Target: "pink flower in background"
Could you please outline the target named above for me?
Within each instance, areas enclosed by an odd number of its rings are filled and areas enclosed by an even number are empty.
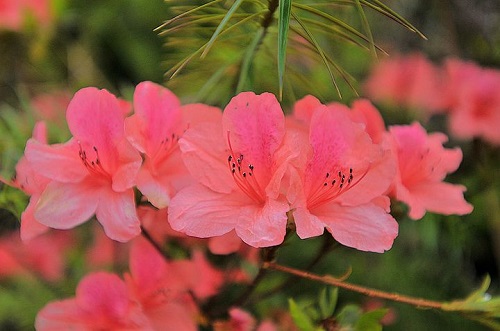
[[[52,302],[45,306],[38,314],[35,323],[35,328],[40,331],[69,330],[155,330],[142,310],[140,305],[131,299],[125,282],[116,275],[104,272],[97,272],[85,276],[78,285],[75,298]]]
[[[280,193],[281,180],[287,166],[287,153],[283,150],[285,134],[284,115],[276,98],[268,93],[257,95],[251,92],[245,92],[235,96],[226,107],[221,122],[194,126],[187,130],[179,142],[185,164],[197,183],[182,189],[172,200],[169,209],[169,221],[173,229],[196,237],[211,237],[223,235],[234,229],[239,237],[248,244],[255,247],[270,246],[280,244],[284,238],[289,207],[285,199]]]
[[[302,157],[296,164],[296,172],[291,175],[291,189],[288,195],[293,208],[297,234],[302,239],[321,235],[326,227],[336,240],[343,244],[360,250],[380,252],[390,249],[398,231],[398,224],[387,211],[388,199],[382,195],[387,190],[395,175],[395,169],[390,153],[372,142],[362,124],[354,123],[350,118],[350,109],[338,103],[316,108],[310,120],[309,139],[305,136],[301,145],[296,146],[302,150]]]
[[[213,113],[215,117],[220,118],[220,111],[213,107],[201,105],[182,108],[178,99],[171,91],[159,85],[149,82],[143,82],[136,86],[134,97],[134,114],[125,121],[127,135],[131,143],[141,152],[145,154],[145,160],[137,178],[137,187],[155,207],[162,208],[168,206],[171,196],[179,189],[187,185],[190,179],[189,174],[183,164],[178,146],[178,141],[186,129],[195,121],[202,122],[204,118],[208,120]]]
[[[470,139],[475,137],[479,137],[496,145],[500,145],[500,97],[500,71],[492,69],[481,68],[472,63],[457,61],[459,60],[448,60],[445,65],[447,75],[448,87],[446,96],[449,107],[449,125],[451,134],[463,139]]]
[[[50,123],[54,123],[60,126],[66,125],[65,114],[68,105],[69,105],[72,96],[71,93],[65,90],[59,90],[48,93],[41,94],[34,97],[31,102],[31,105],[36,115],[42,120],[46,121]]]
[[[441,73],[438,68],[431,63],[424,55],[417,53],[406,56],[398,56],[380,61],[374,68],[371,74],[366,81],[364,89],[368,97],[374,100],[405,107],[414,108],[432,113],[442,111],[443,107],[443,102],[442,91],[444,88]]]
[[[35,218],[41,223],[50,227],[61,229],[69,229],[86,221],[94,214],[103,226],[107,235],[114,240],[127,241],[140,233],[140,224],[136,212],[133,188],[136,176],[141,164],[141,158],[139,154],[126,139],[124,129],[124,116],[116,97],[105,90],[99,90],[95,88],[85,88],[76,93],[69,106],[66,115],[69,128],[74,137],[64,144],[46,145],[32,139],[28,141],[25,152],[26,158],[39,173],[51,180],[41,195],[35,210]]]
[[[32,275],[41,277],[44,279],[52,282],[61,280],[64,274],[65,265],[64,260],[66,251],[73,243],[72,237],[66,232],[53,232],[41,235],[24,244],[20,239],[18,231],[11,234],[0,238],[0,276],[5,277],[23,275]]]
[[[253,316],[249,313],[239,308],[234,308],[234,307],[229,310],[229,320],[225,321],[216,321],[213,327],[215,331],[277,331],[278,329],[276,325],[272,322],[268,320],[261,323],[256,327],[257,322]]]
[[[465,187],[461,185],[455,185],[443,182],[444,177],[458,168],[462,159],[462,153],[459,148],[447,149],[442,146],[448,139],[443,133],[433,133],[428,135],[423,127],[418,122],[411,125],[393,126],[388,129],[394,140],[393,152],[397,155],[398,163],[398,173],[396,177],[392,194],[398,200],[405,202],[410,207],[409,216],[413,219],[421,219],[427,211],[448,215],[453,214],[463,215],[471,212],[474,208],[464,200],[463,194]]]
[[[194,302],[183,279],[179,279],[174,271],[176,269],[162,257],[149,243],[142,239],[138,238],[133,244],[130,254],[130,275],[126,275],[126,281],[134,300],[140,303],[144,312],[147,316],[155,330],[164,330],[166,325],[173,330],[185,331],[196,330],[196,318],[198,311]],[[202,278],[203,273],[198,272]]]
[[[35,19],[39,24],[46,25],[52,20],[51,5],[51,0],[0,0],[0,28],[5,28],[13,30],[20,30],[25,22],[28,16]]]

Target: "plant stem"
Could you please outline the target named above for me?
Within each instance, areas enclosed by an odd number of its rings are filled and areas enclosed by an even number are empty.
[[[152,237],[148,231],[142,226],[141,227],[141,233],[144,238],[164,257],[167,261],[169,258],[169,256],[162,248]]]
[[[411,305],[422,308],[443,309],[444,303],[440,302],[406,296],[396,293],[390,293],[357,285],[345,282],[343,280],[326,275],[327,276],[322,276],[296,269],[284,266],[271,262],[264,262],[262,267],[265,269],[271,269],[291,274],[303,278],[335,286],[372,297],[394,301]]]

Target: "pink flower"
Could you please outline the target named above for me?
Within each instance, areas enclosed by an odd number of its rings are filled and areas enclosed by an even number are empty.
[[[472,63],[462,62],[455,60],[448,60],[445,66],[447,70],[449,86],[447,93],[448,100],[450,108],[449,120],[450,132],[454,135],[460,138],[470,139],[474,137],[479,137],[496,145],[500,145],[500,109],[500,71],[491,69],[484,69],[479,67]]]
[[[129,140],[140,152],[144,153],[145,159],[137,178],[137,187],[154,206],[161,208],[168,206],[171,196],[180,188],[186,186],[190,179],[189,174],[183,164],[177,142],[189,125],[194,121],[201,122],[213,116],[220,119],[220,111],[213,107],[200,105],[181,108],[178,98],[166,88],[150,82],[143,82],[136,86],[134,97],[134,115],[126,119],[126,129]]]
[[[27,142],[25,156],[37,172],[51,180],[41,195],[35,210],[35,218],[41,223],[50,227],[61,229],[69,229],[87,221],[94,213],[110,238],[120,241],[127,241],[140,233],[140,224],[136,213],[133,188],[136,176],[141,164],[140,156],[127,140],[124,131],[124,115],[115,96],[104,90],[93,88],[85,88],[76,93],[68,107],[66,116],[69,128],[74,137],[64,144],[46,145],[32,139]]]
[[[125,283],[116,275],[103,272],[88,274],[78,285],[75,298],[50,303],[38,313],[35,323],[35,328],[40,331],[69,330],[155,330],[137,303],[131,300]]]
[[[54,232],[42,235],[35,238],[26,243],[21,242],[19,238],[19,233],[15,232],[10,235],[2,237],[0,241],[0,276],[12,276],[26,274],[33,274],[49,281],[58,281],[64,276],[64,252],[72,243],[71,237],[66,233],[60,232]]]
[[[211,237],[223,235],[234,229],[239,237],[248,244],[255,247],[270,246],[280,244],[284,238],[289,207],[285,199],[280,193],[280,184],[287,165],[287,153],[284,147],[285,129],[283,113],[277,100],[272,94],[266,93],[258,95],[248,91],[235,96],[225,109],[221,123],[209,123],[189,128],[179,142],[184,162],[197,183],[182,189],[172,200],[169,209],[169,221],[173,229],[196,237]]]
[[[10,181],[0,177],[0,181],[10,186],[15,187],[21,190],[30,197],[29,203],[25,210],[21,215],[21,227],[20,236],[23,241],[28,241],[47,231],[48,227],[38,222],[35,217],[34,214],[35,207],[38,202],[41,195],[50,181],[51,180],[39,174],[31,164],[24,156],[18,162],[16,166],[16,175],[14,179]],[[44,122],[37,122],[33,130],[33,139],[43,144],[47,144],[47,130]]]
[[[56,124],[59,127],[66,126],[66,123],[64,115],[67,108],[71,100],[71,95],[68,91],[64,90],[58,90],[50,93],[40,94],[33,98],[31,105],[37,117],[50,123]]]
[[[49,23],[52,17],[51,13],[50,2],[49,0],[0,0],[0,28],[5,28],[13,30],[20,30],[23,26],[26,20],[26,15],[28,14],[38,22],[44,24]]]
[[[173,330],[185,331],[196,330],[196,324],[197,308],[185,285],[184,280],[178,279],[174,271],[175,267],[169,264],[149,243],[139,237],[139,240],[135,240],[130,252],[130,275],[126,275],[127,285],[136,301],[140,303],[144,312],[148,317],[152,324],[155,330],[163,330],[167,326]],[[200,276],[204,275],[200,272]]]
[[[461,215],[470,213],[473,207],[464,200],[463,193],[466,187],[459,185],[455,185],[443,182],[443,180],[447,174],[456,170],[462,159],[462,154],[460,148],[446,149],[441,145],[448,140],[443,133],[435,133],[428,135],[423,127],[416,122],[411,125],[393,126],[388,129],[394,140],[394,146],[393,151],[398,159],[398,173],[396,177],[392,194],[399,200],[404,202],[410,207],[409,216],[413,219],[421,219],[427,210],[432,212],[444,214],[456,214]]]
[[[374,100],[381,101],[391,104],[413,108],[426,111],[434,112],[442,110],[443,106],[443,100],[442,95],[443,85],[439,69],[426,59],[424,55],[417,53],[402,57],[397,57],[384,60],[377,64],[373,70],[365,85],[365,90],[368,96]]]
[[[229,311],[229,321],[216,321],[214,324],[214,331],[273,331],[277,331],[278,329],[274,323],[268,320],[263,322],[256,328],[256,320],[252,315],[245,311],[239,308],[231,308]]]
[[[365,251],[381,252],[390,249],[398,231],[398,224],[388,213],[388,199],[383,196],[393,179],[395,170],[389,151],[373,143],[361,124],[355,123],[349,118],[351,114],[348,108],[339,104],[317,107],[310,118],[309,143],[296,144],[301,150],[302,159],[297,159],[295,173],[292,171],[289,198],[293,208],[297,234],[302,239],[321,235],[325,227],[341,244]],[[302,140],[307,141],[307,135]]]

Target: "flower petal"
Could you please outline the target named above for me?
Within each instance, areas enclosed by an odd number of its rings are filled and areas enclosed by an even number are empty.
[[[78,140],[86,151],[91,151],[94,147],[98,150],[100,161],[104,168],[110,172],[114,172],[117,163],[118,155],[115,144],[124,137],[124,115],[116,97],[112,94],[105,90],[101,90],[91,87],[80,89],[76,94],[75,94],[68,107],[66,115],[69,129],[77,142]]]
[[[237,191],[227,194],[215,192],[200,184],[194,184],[180,191],[171,201],[168,213],[168,220],[173,229],[187,234],[187,235],[204,238],[218,236],[225,234],[234,229],[236,225],[248,211],[249,199],[241,193]]]
[[[284,115],[279,103],[274,95],[269,93],[264,93],[260,95],[256,95],[252,92],[243,92],[234,97],[226,107],[223,114],[223,131],[224,135],[229,133],[231,146],[234,152],[243,154],[251,163],[264,169],[271,169],[273,162],[272,156],[281,144],[285,133]]]
[[[264,206],[253,205],[249,205],[244,208],[248,210],[245,214],[241,213],[235,228],[238,236],[247,244],[254,247],[266,247],[278,245],[283,242],[286,231],[286,226],[288,217],[286,213],[290,210],[289,206],[285,201],[269,199]]]
[[[226,150],[225,143],[221,134],[222,130],[220,123],[209,123],[196,126],[187,130],[183,136],[179,141],[179,145],[182,152],[182,158],[186,166],[191,174],[197,181],[215,191],[223,193],[229,193],[235,186],[231,173],[228,167],[227,160],[229,154]]]
[[[134,197],[134,193],[132,189],[122,192],[115,192],[105,188],[101,193],[99,204],[96,211],[96,216],[98,220],[102,225],[107,236],[115,241],[125,242],[135,237],[140,234],[140,222],[137,215]]]
[[[409,215],[412,219],[419,219],[424,216],[425,210],[436,213],[447,215],[462,215],[471,213],[473,209],[473,206],[466,202],[462,193],[467,189],[461,185],[455,185],[443,182],[437,182],[435,183],[425,183],[412,187],[410,192],[411,200],[409,201],[401,200],[408,204],[410,208]]]
[[[95,213],[99,199],[99,194],[98,190],[95,186],[82,184],[50,182],[42,194],[37,204],[34,216],[41,223],[47,226],[58,229],[67,229],[72,228],[86,221]]]
[[[132,128],[134,133],[132,137],[133,141],[144,150],[147,155],[152,156],[156,154],[161,146],[162,142],[167,138],[171,138],[172,134],[179,134],[182,118],[182,113],[180,109],[180,102],[176,96],[169,90],[164,87],[154,83],[147,81],[139,83],[136,87],[134,94],[134,115],[127,120],[126,126],[128,129]]]
[[[79,156],[79,150],[76,140],[71,140],[63,144],[48,145],[41,143],[31,138],[26,144],[25,155],[30,164],[35,171],[48,178],[62,182],[80,182],[88,173]]]
[[[391,248],[394,240],[397,236],[398,232],[398,223],[381,207],[372,203],[366,204],[354,207],[344,207],[337,204],[324,205],[314,210],[315,215],[325,226],[332,234],[335,239],[342,244],[351,247],[364,251],[377,252],[381,253]]]

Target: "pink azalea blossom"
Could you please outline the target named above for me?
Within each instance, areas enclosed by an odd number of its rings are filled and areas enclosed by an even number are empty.
[[[428,135],[423,127],[416,122],[411,125],[393,126],[388,129],[394,140],[394,146],[393,150],[398,159],[398,173],[396,177],[392,194],[397,199],[406,203],[410,207],[409,216],[413,219],[421,219],[427,211],[444,214],[456,214],[461,215],[470,213],[473,207],[464,200],[463,194],[465,187],[461,185],[455,185],[443,182],[446,175],[456,170],[462,159],[462,153],[459,148],[447,149],[442,146],[448,139],[443,133],[433,133]]]
[[[309,140],[305,134],[302,143],[296,144],[301,150],[302,158],[296,160],[296,173],[292,173],[289,198],[293,208],[297,234],[302,239],[321,235],[326,227],[336,240],[347,246],[366,251],[381,252],[390,249],[398,231],[398,224],[388,213],[388,200],[383,194],[387,190],[395,175],[395,168],[389,152],[373,142],[365,130],[364,125],[352,122],[349,108],[339,104],[316,107],[310,119]]]
[[[0,239],[0,276],[4,277],[22,275],[32,275],[39,276],[48,281],[58,281],[63,277],[65,265],[64,261],[66,249],[73,243],[72,238],[65,232],[53,232],[38,236],[28,242],[24,243],[20,240],[18,231],[13,233]]]
[[[140,305],[131,299],[125,282],[116,275],[103,272],[96,272],[88,275],[82,279],[77,288],[75,298],[52,302],[45,306],[38,314],[35,323],[35,327],[38,331],[79,330],[151,330],[155,330],[142,310]]]
[[[124,129],[124,115],[115,96],[104,90],[93,88],[85,88],[76,93],[68,107],[66,116],[69,128],[74,137],[64,144],[46,145],[32,139],[28,141],[25,152],[26,158],[40,174],[52,180],[41,195],[36,207],[34,215],[39,222],[47,226],[60,229],[69,229],[87,221],[94,213],[110,238],[120,241],[127,241],[140,233],[140,223],[136,213],[133,188],[136,176],[141,164],[141,157],[126,139]]]
[[[417,53],[406,56],[398,56],[380,61],[375,67],[365,84],[365,90],[368,96],[373,99],[395,105],[403,106],[431,112],[437,112],[443,110],[443,104],[442,91],[444,87],[440,70],[421,54]]]
[[[216,321],[213,327],[215,331],[277,331],[278,329],[274,323],[268,320],[264,321],[257,326],[256,325],[257,323],[254,317],[249,313],[239,308],[232,307],[229,311],[229,320],[225,321]]]
[[[470,139],[474,137],[479,137],[496,145],[500,145],[500,130],[498,130],[500,123],[500,71],[492,69],[487,69],[481,68],[472,63],[457,61],[459,60],[448,60],[445,65],[447,75],[448,87],[446,96],[450,107],[449,120],[450,132],[455,136],[464,139]]]
[[[172,200],[169,209],[169,221],[173,229],[198,237],[211,237],[223,235],[233,230],[246,243],[255,247],[270,246],[280,244],[284,238],[289,207],[285,199],[280,193],[280,184],[287,165],[287,153],[283,150],[285,134],[284,115],[276,98],[268,93],[257,95],[251,92],[245,92],[235,96],[226,107],[221,122],[194,126],[187,130],[179,142],[184,162],[197,183],[189,186],[179,192]]]
[[[175,267],[170,264],[146,241],[139,238],[135,240],[130,252],[130,275],[126,275],[127,284],[135,300],[141,304],[144,312],[148,317],[152,324],[155,330],[164,330],[166,325],[173,330],[185,331],[196,330],[196,324],[197,308],[187,289],[183,280],[178,278],[174,271]]]
[[[129,140],[146,157],[137,179],[137,187],[154,206],[161,208],[168,206],[171,196],[179,189],[187,185],[190,179],[189,174],[183,164],[177,142],[187,128],[195,122],[210,121],[212,116],[220,119],[220,112],[217,108],[201,105],[192,105],[182,108],[179,100],[171,91],[159,85],[149,82],[143,82],[136,86],[134,97],[134,115],[126,119],[126,129]]]
[[[21,225],[20,236],[23,241],[28,241],[47,231],[48,227],[38,222],[35,217],[34,214],[35,207],[38,202],[41,195],[50,181],[51,180],[39,174],[25,156],[18,161],[16,168],[16,175],[12,182],[0,177],[0,181],[6,184],[17,188],[21,190],[30,197],[29,203],[25,210],[21,215]],[[47,130],[44,122],[37,122],[33,130],[33,139],[43,144],[47,144]]]
[[[52,17],[50,0],[0,0],[0,28],[6,28],[12,30],[20,30],[25,22],[28,16],[35,19],[39,23],[46,25],[51,21]]]

